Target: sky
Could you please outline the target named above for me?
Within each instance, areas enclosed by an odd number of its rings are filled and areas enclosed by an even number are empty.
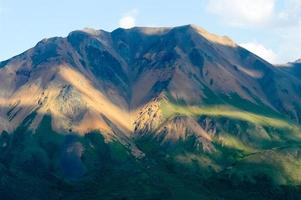
[[[220,35],[226,35],[233,39],[235,42],[274,64],[289,62],[301,58],[301,0],[187,0],[183,1],[173,0],[111,0],[109,1],[97,0],[0,0],[0,61],[19,54],[32,47],[42,39],[57,36],[66,37],[70,31],[87,28],[101,29],[111,31],[119,27],[128,28],[135,26],[178,26],[188,24],[195,24],[204,28],[208,31]]]

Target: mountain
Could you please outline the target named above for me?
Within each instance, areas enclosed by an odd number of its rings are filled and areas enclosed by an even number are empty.
[[[288,69],[274,66],[238,45],[226,36],[217,36],[195,25],[187,25],[170,28],[159,28],[137,27],[129,29],[117,29],[111,32],[100,30],[86,29],[72,32],[65,38],[57,37],[42,40],[34,47],[17,56],[0,63],[0,176],[0,195],[6,199],[43,199],[46,195],[50,199],[240,199],[283,199],[288,196],[293,200],[301,197],[300,185],[301,181],[300,164],[301,82],[296,65]]]
[[[301,79],[301,59],[296,60],[295,62],[291,62],[284,65],[280,65],[277,67],[279,67],[285,71],[291,74],[296,77],[296,78]]]

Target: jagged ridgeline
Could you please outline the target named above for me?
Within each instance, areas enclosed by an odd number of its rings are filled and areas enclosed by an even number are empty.
[[[56,37],[42,40],[33,48],[0,64],[0,197],[4,199],[111,199],[193,199],[301,199],[301,98],[300,61],[284,66],[274,66],[239,46],[227,37],[214,35],[195,25],[188,25],[171,28],[147,28],[117,29],[112,32],[88,29],[72,32],[65,38]]]

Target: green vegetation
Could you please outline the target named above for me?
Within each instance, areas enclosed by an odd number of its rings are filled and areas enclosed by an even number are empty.
[[[165,100],[161,102],[161,106],[163,113],[164,117],[166,118],[170,117],[174,115],[181,115],[192,116],[197,117],[203,115],[217,116],[221,116],[230,118],[235,119],[239,119],[257,124],[275,127],[278,128],[285,128],[298,129],[299,127],[292,123],[283,119],[270,117],[269,116],[261,115],[254,113],[238,109],[232,106],[224,105],[202,106],[185,106],[177,104],[172,103]]]
[[[198,166],[198,170],[195,169],[191,171],[201,171],[212,176],[207,181],[211,181],[219,187],[222,187],[216,190],[221,192],[225,198],[236,199],[241,199],[243,195],[247,199],[252,199],[252,195],[258,199],[268,199],[273,196],[276,199],[281,199],[282,192],[291,187],[294,192],[290,195],[297,197],[293,195],[300,195],[296,188],[301,184],[300,157],[301,148],[300,143],[300,126],[280,116],[276,113],[259,104],[255,110],[253,103],[243,102],[238,98],[232,98],[240,106],[235,106],[235,103],[231,102],[221,104],[215,103],[211,104],[191,105],[181,104],[171,101],[165,99],[161,101],[161,107],[164,119],[169,119],[175,116],[190,116],[196,119],[200,123],[205,119],[212,123],[216,129],[216,133],[212,135],[215,151],[209,153],[189,151],[174,156],[180,164],[192,166]],[[266,196],[259,197],[259,192],[251,191],[245,191],[244,185],[251,187],[255,187],[258,191],[262,191]],[[255,185],[266,184],[267,191],[263,191]],[[226,184],[231,184],[228,188],[221,185],[217,182],[221,179]],[[234,189],[239,195],[232,194]],[[260,106],[262,106],[262,110],[257,112]],[[278,197],[271,194],[270,193],[278,194]],[[211,174],[207,170],[212,169]]]
[[[115,140],[105,141],[100,131],[95,131],[82,135],[57,133],[51,129],[51,117],[45,117],[36,131],[32,132],[28,129],[35,114],[28,116],[17,130],[11,134],[3,132],[0,137],[0,195],[5,199],[43,199],[46,195],[49,200],[64,199],[70,200],[85,199],[118,199],[122,200],[149,199],[185,199],[189,200],[200,199],[299,199],[301,195],[301,170],[301,148],[298,133],[300,129],[297,125],[274,115],[255,113],[232,106],[226,105],[212,105],[194,106],[162,100],[161,105],[163,116],[166,120],[178,115],[193,117],[201,126],[205,121],[213,126],[215,130],[212,134],[212,151],[208,152],[195,148],[196,138],[191,135],[174,142],[163,142],[164,137],[151,133],[135,139],[136,145],[147,155],[141,159],[135,158],[125,146]]]

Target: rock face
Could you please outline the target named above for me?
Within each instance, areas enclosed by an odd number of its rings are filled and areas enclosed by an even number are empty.
[[[5,170],[17,169],[25,163],[34,163],[34,157],[44,160],[39,165],[43,173],[49,172],[53,179],[49,184],[53,184],[57,187],[54,176],[64,179],[78,180],[84,176],[99,177],[92,173],[104,173],[99,171],[110,167],[115,170],[115,164],[119,162],[122,156],[131,160],[125,166],[137,167],[136,162],[143,162],[144,170],[164,170],[155,163],[174,161],[167,166],[170,171],[177,170],[173,162],[191,166],[199,166],[193,170],[206,173],[208,169],[218,172],[228,169],[241,168],[233,164],[250,154],[257,158],[253,153],[276,148],[278,152],[273,152],[274,157],[278,156],[280,147],[293,143],[293,150],[299,142],[299,134],[301,119],[301,83],[299,62],[291,63],[287,68],[274,66],[239,46],[227,37],[214,35],[195,25],[189,25],[171,28],[157,28],[137,27],[130,29],[117,29],[112,32],[89,29],[71,32],[66,38],[59,37],[42,40],[33,48],[0,64],[0,141],[1,157],[0,173],[6,174]],[[17,161],[24,151],[33,156],[21,164]],[[281,184],[298,180],[288,176],[281,179]],[[151,189],[157,180],[146,178]],[[152,162],[152,155],[157,155],[159,160]],[[299,158],[294,156],[292,167]],[[117,171],[110,171],[113,179]],[[131,173],[143,174],[140,170]],[[170,192],[177,189],[169,187]],[[27,150],[27,144],[33,148]],[[40,180],[46,181],[43,176]],[[157,188],[153,191],[162,191]]]
[[[7,61],[1,62],[0,78],[1,82],[1,119],[8,122],[3,123],[1,129],[10,132],[14,130],[30,112],[35,111],[39,113],[37,120],[47,113],[55,118],[63,118],[67,119],[54,121],[54,126],[57,130],[64,131],[71,129],[77,130],[83,120],[87,118],[92,118],[100,124],[96,127],[106,126],[100,115],[106,116],[119,128],[128,133],[133,132],[133,122],[139,109],[165,92],[171,100],[191,105],[198,105],[217,101],[227,96],[234,95],[255,105],[262,105],[281,114],[286,115],[295,121],[299,122],[301,98],[298,94],[300,87],[300,81],[291,78],[282,71],[240,47],[226,37],[222,37],[211,34],[194,25],[173,28],[147,28],[119,29],[112,32],[86,30],[71,32],[67,38],[52,38],[41,41],[33,48]],[[95,128],[94,124],[78,131],[82,133]]]
[[[301,59],[299,59],[294,62],[287,63],[286,65],[281,65],[277,67],[279,67],[285,71],[291,74],[296,77],[296,78],[301,79]]]

